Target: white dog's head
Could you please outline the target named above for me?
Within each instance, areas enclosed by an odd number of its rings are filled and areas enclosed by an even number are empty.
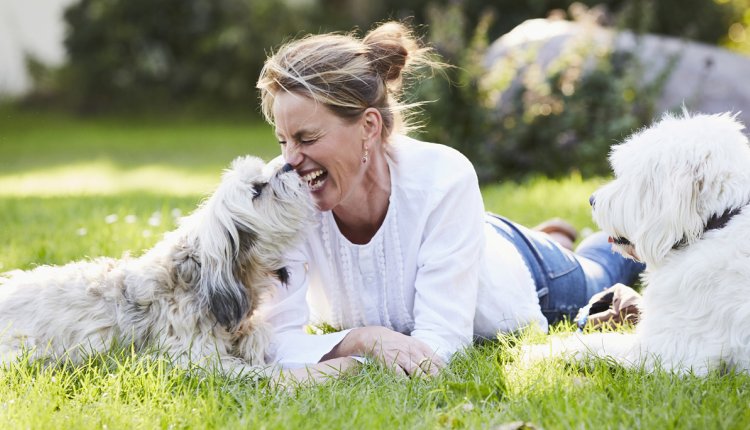
[[[234,160],[230,168],[223,174],[221,183],[211,197],[195,212],[183,220],[177,235],[185,238],[187,249],[181,254],[193,254],[177,263],[179,275],[185,283],[195,285],[218,322],[229,329],[233,328],[257,307],[260,294],[271,285],[275,276],[285,283],[287,274],[282,261],[284,253],[292,247],[311,218],[314,208],[308,189],[293,170],[282,168],[268,168],[260,159],[253,157],[241,157]]]
[[[614,147],[609,156],[615,179],[595,192],[591,199],[594,220],[614,241],[614,249],[622,254],[642,261],[649,265],[658,265],[671,250],[690,245],[701,238],[705,230],[721,216],[750,203],[750,148],[741,124],[730,114],[708,115],[691,115],[684,111],[683,116],[665,115],[659,122],[632,135],[625,142]]]

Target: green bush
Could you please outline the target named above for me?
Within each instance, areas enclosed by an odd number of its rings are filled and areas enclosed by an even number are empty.
[[[62,87],[72,89],[66,92],[76,106],[86,111],[116,108],[139,109],[202,102],[232,106],[253,105],[256,98],[255,81],[265,58],[266,51],[300,30],[302,21],[310,14],[303,5],[292,7],[290,3],[271,0],[99,0],[83,0],[66,10],[65,18],[71,30],[64,42],[71,61],[61,73]]]
[[[50,94],[55,95],[66,105],[83,112],[118,111],[162,111],[192,107],[231,110],[252,110],[259,113],[255,83],[268,53],[287,40],[309,33],[332,31],[351,31],[357,24],[366,29],[375,22],[391,17],[415,16],[423,1],[411,0],[372,2],[361,0],[352,1],[202,0],[82,0],[70,6],[65,13],[65,20],[69,29],[65,42],[70,62],[55,74],[55,85],[49,85],[39,79],[40,89],[26,101],[47,103]],[[35,75],[46,79],[48,75],[37,69]]]

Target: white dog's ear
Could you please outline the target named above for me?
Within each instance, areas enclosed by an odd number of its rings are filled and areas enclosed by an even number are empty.
[[[253,213],[252,201],[255,192],[249,178],[259,174],[263,164],[257,159],[246,157],[234,161],[231,168],[225,172],[220,185],[209,200],[201,208],[196,228],[199,254],[201,266],[198,287],[207,305],[219,323],[228,329],[233,329],[249,312],[251,305],[246,285],[243,284],[248,268],[243,266],[250,262],[240,260],[247,257],[242,250],[251,248],[255,236],[250,225],[245,221],[238,226],[237,217],[243,214]]]
[[[704,186],[704,175],[702,163],[697,162],[693,165],[669,166],[654,166],[651,174],[644,177],[640,189],[641,223],[633,240],[637,255],[648,264],[657,264],[674,248],[679,245],[691,243],[698,239],[703,232],[704,222],[701,215],[701,198]]]
[[[202,207],[196,225],[198,248],[201,266],[198,286],[207,305],[219,323],[228,329],[233,329],[250,311],[253,297],[249,297],[247,287],[244,282],[252,268],[246,251],[252,247],[257,237],[252,220],[259,222],[253,204],[254,199],[261,191],[265,182],[255,182],[262,177],[263,161],[256,157],[238,157],[224,173],[221,183],[210,199]]]
[[[207,302],[208,307],[220,324],[228,329],[235,327],[245,316],[250,308],[249,298],[238,267],[238,259],[241,255],[240,250],[242,240],[248,240],[248,236],[240,234],[231,218],[225,212],[222,205],[218,205],[210,212],[214,212],[204,220],[199,236],[201,270],[199,288]]]

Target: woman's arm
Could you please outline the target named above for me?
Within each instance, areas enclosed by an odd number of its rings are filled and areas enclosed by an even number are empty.
[[[429,345],[445,362],[458,350],[472,343],[474,321],[479,285],[479,273],[485,249],[484,206],[476,175],[472,165],[463,157],[458,157],[450,162],[451,174],[440,184],[441,188],[436,191],[430,205],[425,210],[429,211],[423,229],[416,262],[418,269],[415,281],[414,314],[414,328],[410,334]]]

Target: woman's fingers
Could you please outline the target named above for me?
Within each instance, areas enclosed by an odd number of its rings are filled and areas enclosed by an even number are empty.
[[[435,360],[436,356],[432,358],[426,357],[421,360],[418,364],[420,370],[426,374],[430,376],[436,376],[440,370],[445,365],[441,365],[439,359]]]
[[[356,329],[350,333],[352,340],[357,340],[351,344],[360,345],[354,349],[379,361],[399,374],[406,376],[417,377],[427,375],[434,376],[446,365],[426,343],[407,335],[379,326],[373,326]]]
[[[424,356],[420,359],[418,359],[419,355],[413,355],[404,360],[400,360],[399,366],[405,373],[412,377],[436,376],[441,368],[440,366],[429,357]]]

